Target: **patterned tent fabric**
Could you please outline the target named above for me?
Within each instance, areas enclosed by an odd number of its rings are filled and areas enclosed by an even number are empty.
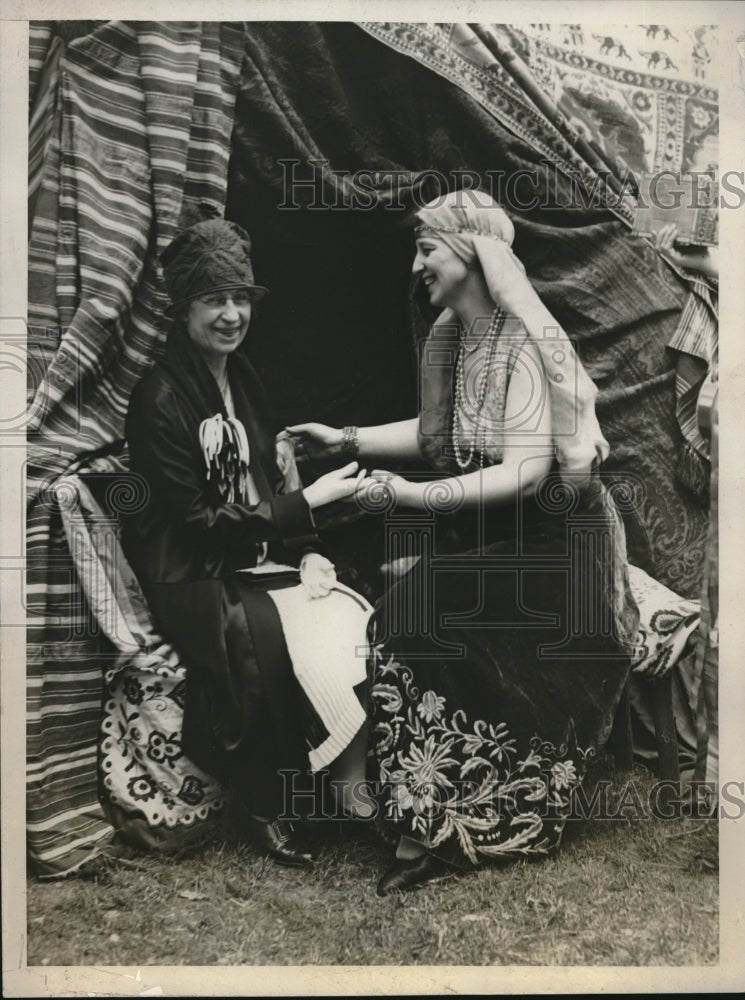
[[[506,70],[489,58],[490,53],[466,25],[432,26],[404,24],[379,24],[367,23],[362,26],[375,36],[426,65],[463,89],[548,160],[560,163],[565,172],[593,194],[593,202],[602,208],[611,204],[620,217],[631,221],[634,203],[627,193],[616,199],[606,188],[606,182],[585,160],[575,147],[576,131],[568,137],[556,122],[547,118]]]
[[[155,256],[203,203],[228,211],[255,234],[257,273],[272,288],[255,347],[283,420],[294,416],[363,423],[405,416],[416,399],[405,316],[410,244],[384,213],[282,213],[278,157],[327,157],[341,168],[397,168],[412,178],[428,167],[518,170],[544,155],[592,186],[596,169],[561,123],[553,125],[513,79],[471,69],[453,47],[455,27],[278,23],[127,22],[33,23],[31,37],[29,309],[28,574],[28,844],[38,874],[49,877],[75,871],[114,833],[99,800],[98,729],[107,690],[105,672],[122,663],[122,650],[86,600],[81,555],[69,545],[68,476],[90,485],[100,473],[118,476],[102,507],[121,514],[140,501],[140,485],[128,476],[120,436],[131,390],[162,345],[164,296]],[[527,213],[515,219],[522,258],[543,300],[581,346],[583,361],[601,389],[599,415],[614,450],[607,472],[630,490],[626,513],[629,540],[642,567],[688,598],[697,593],[706,521],[704,506],[677,483],[675,453],[683,437],[674,415],[674,373],[666,346],[680,330],[684,304],[696,291],[653,252],[626,239],[630,207],[625,195],[617,216],[595,205],[557,218]],[[536,61],[543,35],[510,32],[509,37],[538,79],[549,80]],[[157,685],[158,664],[148,661],[145,687]],[[700,337],[703,320],[688,310],[691,330]],[[566,172],[551,187],[553,195],[566,194]],[[180,669],[162,649],[163,669]],[[600,121],[596,108],[587,106],[587,120]],[[602,154],[611,159],[611,133]]]
[[[625,176],[663,172],[718,174],[718,145],[719,123],[718,92],[710,82],[717,59],[718,41],[716,29],[710,26],[614,25],[600,31],[574,24],[538,24],[514,35],[520,40],[520,50],[538,80],[581,131],[587,130],[595,143],[601,146]],[[688,279],[692,290],[669,346],[680,353],[676,371],[676,415],[684,435],[693,452],[708,458],[709,446],[699,432],[695,403],[707,369],[717,361],[717,300],[705,281]],[[695,468],[688,473],[691,484],[703,496],[707,489],[705,477],[695,475]]]
[[[652,578],[637,567],[629,565],[629,581],[640,616],[639,630],[636,641],[638,655],[632,668],[634,673],[656,681],[669,672],[685,652],[689,651],[695,641],[700,622],[701,607],[699,601],[684,599]]]
[[[604,29],[572,24],[542,25],[513,31],[538,79],[553,95],[554,99],[590,131],[594,140],[610,151],[619,165],[636,174],[666,169],[681,172],[716,170],[718,163],[718,93],[709,81],[717,56],[717,29],[708,26],[686,27],[651,25],[612,25]]]

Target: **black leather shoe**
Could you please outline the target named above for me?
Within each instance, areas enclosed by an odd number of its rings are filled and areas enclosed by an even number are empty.
[[[413,859],[396,859],[391,867],[383,876],[377,885],[377,896],[386,896],[396,891],[403,891],[446,874],[450,871],[450,867],[445,863],[430,853],[425,853]]]
[[[291,823],[275,819],[269,822],[250,817],[247,824],[255,844],[262,849],[277,862],[288,866],[299,867],[312,865],[315,859],[312,851],[297,835]]]

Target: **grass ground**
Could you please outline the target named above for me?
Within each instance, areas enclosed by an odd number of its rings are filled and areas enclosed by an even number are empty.
[[[97,866],[90,877],[28,884],[28,965],[503,965],[708,965],[718,961],[717,822],[683,817],[662,822],[644,811],[616,821],[597,819],[569,822],[560,852],[545,859],[504,864],[465,876],[448,878],[407,893],[381,899],[375,895],[375,883],[390,862],[391,850],[363,832],[324,825],[322,856],[313,871],[283,869],[226,835],[188,855],[145,854]],[[654,778],[639,769],[634,774],[612,779],[611,800],[621,802],[629,779],[643,803]]]

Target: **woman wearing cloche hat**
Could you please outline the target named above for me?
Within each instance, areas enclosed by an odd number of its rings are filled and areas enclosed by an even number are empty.
[[[291,823],[278,818],[292,810],[282,772],[330,771],[342,790],[340,806],[353,815],[368,816],[371,806],[354,791],[364,779],[366,623],[371,609],[360,596],[337,583],[333,566],[318,550],[312,510],[355,493],[365,476],[354,461],[302,488],[286,441],[278,446],[268,426],[265,393],[241,347],[250,323],[254,303],[268,292],[254,281],[248,234],[235,223],[213,218],[183,230],[161,256],[174,319],[163,358],[152,367],[133,392],[126,425],[132,467],[149,485],[149,502],[126,523],[123,542],[144,589],[157,624],[187,665],[183,747],[192,759],[227,784],[252,839],[281,864],[310,865],[314,856]]]

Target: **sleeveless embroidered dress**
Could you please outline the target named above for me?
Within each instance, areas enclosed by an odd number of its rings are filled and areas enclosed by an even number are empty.
[[[554,470],[530,499],[442,516],[427,511],[389,520],[389,532],[417,536],[421,559],[380,599],[370,623],[371,657],[372,740],[385,821],[450,863],[468,869],[490,858],[545,853],[559,843],[574,793],[592,757],[607,738],[628,671],[637,614],[628,587],[623,530],[612,502],[594,469],[589,486],[572,492]],[[432,371],[423,370],[422,450],[441,471],[461,472],[452,458],[453,364],[459,344],[453,339],[448,352],[440,342],[428,355],[437,369],[431,386]],[[506,389],[522,340],[513,335],[522,327],[517,319],[506,323],[483,403],[487,420],[484,467],[501,461]],[[454,413],[462,450],[468,454],[477,425],[474,412]],[[483,359],[473,357],[473,373],[483,368]],[[477,448],[470,469],[479,469]]]

